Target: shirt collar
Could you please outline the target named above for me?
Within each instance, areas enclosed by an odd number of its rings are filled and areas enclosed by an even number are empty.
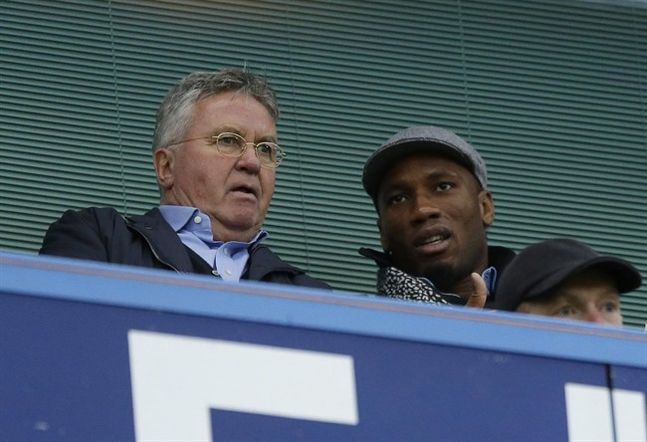
[[[217,241],[217,243],[229,245],[233,250],[240,248],[248,248],[254,246],[262,241],[269,236],[268,232],[264,230],[260,230],[253,239],[248,242],[238,241],[229,241],[225,243],[221,242],[222,241]]]
[[[496,269],[494,266],[490,266],[483,271],[481,275],[486,285],[487,290],[489,298],[495,295],[495,291],[497,279],[498,274]]]
[[[198,217],[202,220],[200,224],[200,231],[205,231],[209,233],[208,238],[200,238],[204,241],[210,241],[218,245],[222,245],[223,241],[213,241],[211,231],[211,221],[209,217],[198,209],[194,207],[175,205],[160,205],[159,209],[163,217],[175,232],[179,232],[192,223],[188,222]],[[268,232],[261,229],[250,242],[234,241],[228,241],[234,245],[239,245],[247,247],[255,246],[269,236]],[[202,237],[198,232],[194,232],[197,236]]]
[[[172,228],[176,232],[180,231],[183,227],[185,227],[189,220],[195,216],[197,216],[202,213],[197,208],[185,206],[173,205],[160,205],[159,209],[163,217]],[[209,218],[205,215],[200,215],[205,217],[210,222]]]

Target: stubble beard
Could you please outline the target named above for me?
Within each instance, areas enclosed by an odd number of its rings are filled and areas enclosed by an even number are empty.
[[[423,276],[428,279],[441,291],[449,293],[455,293],[455,287],[457,283],[466,277],[469,272],[455,267],[448,264],[439,264],[425,270]]]

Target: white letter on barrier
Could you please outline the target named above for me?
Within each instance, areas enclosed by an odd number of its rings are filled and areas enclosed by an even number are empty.
[[[646,421],[645,394],[639,391],[624,390],[618,389],[611,390],[607,387],[582,384],[566,383],[565,388],[566,406],[569,438],[569,442],[587,442],[591,441],[602,442],[647,442]],[[616,439],[614,439],[613,429],[615,425]],[[613,399],[613,417],[611,412]]]
[[[617,436],[619,442],[628,442],[630,441],[647,442],[647,414],[645,402],[645,394],[639,391],[613,389],[612,394],[614,407],[615,421]]]
[[[566,406],[569,438],[569,442],[579,442],[590,441],[613,442],[613,433],[611,419],[611,404],[609,391],[607,387],[570,383],[566,383],[565,388]]]
[[[130,330],[128,334],[136,441],[212,441],[210,412],[211,408],[224,410],[351,425],[358,425],[358,415],[353,360],[351,356],[160,333]]]

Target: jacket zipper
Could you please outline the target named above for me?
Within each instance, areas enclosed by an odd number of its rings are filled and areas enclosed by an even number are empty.
[[[148,237],[135,226],[132,223],[128,225],[141,236],[142,236],[148,245],[154,256],[159,262],[173,270],[177,273],[183,273],[171,264],[165,261],[161,258],[151,242]]]

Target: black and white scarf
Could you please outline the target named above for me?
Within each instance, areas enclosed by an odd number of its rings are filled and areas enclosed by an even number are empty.
[[[448,303],[433,284],[425,278],[414,277],[394,267],[389,266],[387,267],[380,267],[377,273],[377,289],[378,293],[393,298],[440,304],[448,304]]]
[[[432,282],[426,278],[413,276],[406,273],[390,265],[390,260],[389,256],[382,252],[366,248],[360,248],[359,253],[374,260],[378,266],[376,289],[378,294],[392,298],[439,304],[463,304],[464,302],[460,296],[453,294],[444,293],[437,289]]]

